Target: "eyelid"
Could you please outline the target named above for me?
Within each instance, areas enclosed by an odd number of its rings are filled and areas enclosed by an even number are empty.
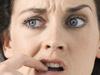
[[[32,16],[24,20],[23,24],[25,24],[28,20],[35,19],[41,21],[45,21],[42,17],[35,15],[37,16]]]
[[[45,25],[46,21],[42,16],[36,15],[34,16],[32,16],[25,19],[24,20],[22,23],[22,24],[30,29],[35,29],[40,28],[38,29],[45,28]],[[36,20],[40,21],[41,26],[34,28],[27,25],[28,21],[30,21],[31,20]]]
[[[87,21],[87,18],[85,16],[81,15],[71,15],[67,18],[71,17],[69,18],[78,18],[84,21]]]
[[[68,18],[73,16],[74,18],[75,16],[81,18],[88,20],[88,16],[86,14],[80,13],[73,13],[71,14],[70,14],[66,17]],[[65,17],[65,19],[66,19],[66,18]]]
[[[69,26],[68,21],[69,23],[69,20],[73,18],[77,18],[83,20],[85,23],[82,27],[86,25],[88,23],[88,19],[86,15],[74,14],[72,14],[68,16],[65,20],[65,25],[68,25],[68,27],[76,29],[74,28],[82,28],[80,27],[73,27]]]
[[[78,18],[83,20],[87,22],[88,22],[88,17],[86,15],[82,14],[72,14],[68,16],[66,16],[68,17],[64,19],[67,20],[70,18]]]

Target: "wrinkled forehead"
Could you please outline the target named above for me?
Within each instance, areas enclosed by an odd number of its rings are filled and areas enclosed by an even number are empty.
[[[94,1],[92,0],[15,0],[14,5],[15,6],[14,9],[17,10],[18,8],[19,11],[22,10],[34,7],[34,8],[38,8],[41,9],[39,8],[44,9],[48,9],[46,10],[55,9],[63,9],[64,10],[71,7],[75,7],[79,5],[84,4],[88,5],[94,10],[95,10],[94,6],[95,8]]]

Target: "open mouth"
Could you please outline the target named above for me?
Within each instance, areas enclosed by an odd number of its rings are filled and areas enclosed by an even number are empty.
[[[59,72],[64,71],[64,67],[63,64],[59,61],[50,61],[44,60],[46,61],[42,61],[43,64],[48,67],[48,71],[57,72]]]
[[[60,64],[56,63],[47,63],[46,66],[48,67],[48,71],[64,71],[64,69]]]

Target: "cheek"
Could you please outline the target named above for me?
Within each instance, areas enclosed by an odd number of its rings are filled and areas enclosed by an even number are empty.
[[[80,71],[81,72],[85,75],[84,72],[88,72],[86,73],[90,72],[90,68],[92,70],[96,56],[96,51],[98,47],[98,35],[94,36],[93,37],[93,33],[92,33],[88,34],[89,35],[84,34],[80,36],[76,34],[76,36],[71,36],[68,44],[69,46],[68,45],[69,49],[69,53],[68,54],[70,59],[70,63],[73,64],[71,66],[74,72],[75,71],[77,73]],[[84,69],[84,65],[85,67],[87,69]]]
[[[13,49],[15,53],[23,53],[27,55],[31,56],[35,55],[38,51],[39,50],[40,42],[38,38],[34,39],[36,38],[30,38],[32,37],[27,38],[23,36],[15,36],[17,37],[13,37],[12,40]]]
[[[40,41],[38,37],[37,36],[38,32],[32,31],[25,28],[23,27],[22,29],[22,26],[18,24],[15,25],[15,23],[13,24],[12,22],[11,27],[10,35],[12,36],[10,36],[11,38],[12,49],[13,49],[15,54],[18,53],[22,53],[27,55],[32,56],[36,54],[38,50],[40,45]]]
[[[98,38],[92,36],[91,38],[91,35],[87,35],[86,37],[83,37],[82,34],[80,38],[77,38],[77,41],[76,39],[71,42],[70,41],[70,45],[71,51],[70,49],[71,53],[71,54],[74,60],[75,58],[78,62],[79,58],[81,61],[86,61],[87,60],[87,61],[92,59],[95,58],[98,46]],[[87,59],[85,59],[86,57]]]
[[[73,63],[77,62],[75,63],[80,64],[85,63],[85,66],[88,62],[89,63],[93,62],[96,56],[97,44],[98,43],[90,43],[87,41],[88,42],[84,42],[84,41],[80,43],[76,41],[77,43],[70,46],[71,50],[70,48],[71,53],[70,51],[70,56],[73,58],[71,59],[76,61]]]
[[[98,48],[99,42],[99,33],[97,25],[95,24],[91,25],[93,24],[90,24],[91,26],[88,25],[88,26],[84,28],[80,33],[80,31],[76,34],[72,36],[73,41],[70,42],[73,44],[73,48],[72,46],[73,50],[72,48],[73,51],[73,55],[74,53],[76,57],[79,56],[85,58],[91,58],[92,55],[94,59],[95,56]],[[83,60],[82,58],[81,60]]]

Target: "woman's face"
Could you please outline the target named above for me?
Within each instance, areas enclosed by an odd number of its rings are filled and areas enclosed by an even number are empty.
[[[94,63],[97,53],[99,45],[99,33],[97,20],[95,6],[92,0],[15,0],[14,4],[13,11],[11,18],[10,31],[10,41],[9,39],[10,50],[6,50],[5,55],[9,58],[12,53],[15,54],[23,53],[34,58],[34,59],[41,60],[46,60],[48,63],[49,61],[52,62],[47,64],[51,64],[50,67],[53,67],[60,63],[64,69],[64,71],[49,71],[45,73],[46,72],[38,73],[34,74],[37,75],[91,75]],[[20,70],[20,71],[26,75],[33,75],[34,69],[23,66]],[[56,62],[56,64],[52,64],[52,63]]]

